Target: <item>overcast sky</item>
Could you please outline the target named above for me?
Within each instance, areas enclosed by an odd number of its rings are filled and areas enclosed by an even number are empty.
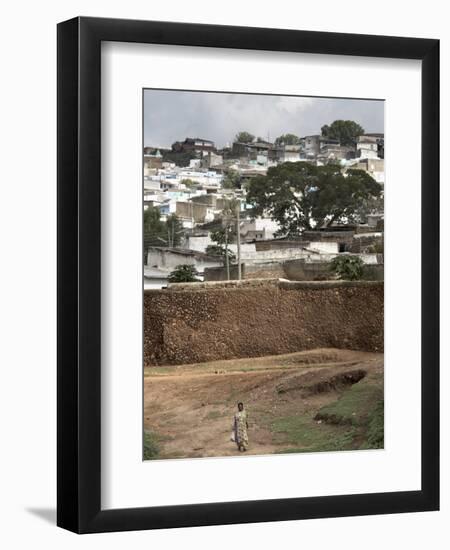
[[[190,137],[198,137],[215,141],[217,147],[221,147],[232,141],[237,132],[244,130],[272,141],[278,136],[285,133],[292,133],[302,136],[320,133],[321,126],[328,124],[337,119],[353,120],[360,124],[366,132],[384,132],[384,102],[375,100],[335,99],[327,98],[259,95],[174,91],[144,90],[144,146],[170,147],[173,142]]]

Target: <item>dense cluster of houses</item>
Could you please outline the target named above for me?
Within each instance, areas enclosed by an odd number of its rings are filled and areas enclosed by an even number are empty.
[[[213,141],[200,138],[189,138],[174,143],[170,150],[153,147],[144,147],[144,208],[153,207],[158,209],[163,221],[174,213],[183,225],[183,242],[176,248],[163,245],[150,247],[144,262],[144,280],[146,288],[159,288],[167,284],[167,277],[177,265],[185,264],[194,265],[202,278],[212,280],[234,277],[235,269],[225,271],[223,258],[206,254],[207,246],[213,245],[212,232],[221,218],[225,203],[232,198],[237,199],[240,205],[239,230],[240,241],[239,252],[242,268],[241,275],[246,277],[271,276],[284,276],[302,278],[322,278],[326,276],[326,267],[334,256],[344,253],[359,255],[367,265],[374,266],[373,276],[382,277],[383,211],[368,216],[367,223],[357,226],[334,227],[304,233],[300,239],[290,240],[278,235],[279,225],[270,218],[259,217],[255,219],[248,215],[250,208],[246,201],[246,183],[253,177],[266,174],[269,167],[286,162],[308,162],[318,165],[339,161],[344,172],[351,167],[367,171],[377,181],[384,186],[384,134],[375,133],[358,136],[352,145],[341,145],[339,141],[316,135],[302,137],[295,145],[256,140],[248,143],[237,141],[219,150]],[[237,244],[232,241],[228,247],[236,256]]]

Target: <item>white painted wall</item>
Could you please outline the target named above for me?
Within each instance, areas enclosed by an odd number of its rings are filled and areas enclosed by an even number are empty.
[[[378,158],[378,155],[376,150],[374,150],[366,148],[359,148],[359,152],[360,156],[359,158],[363,158],[376,159]]]
[[[316,250],[322,253],[329,254],[337,254],[339,251],[339,246],[337,242],[311,242],[307,247],[308,249],[316,251]]]
[[[300,160],[300,152],[286,151],[284,151],[281,158],[281,162],[299,162]]]
[[[275,232],[279,230],[279,224],[275,221],[270,218],[265,218],[259,217],[253,220],[245,220],[241,222],[241,233],[245,233],[250,230],[253,231],[259,231],[264,232],[264,239],[273,239]]]
[[[165,279],[149,279],[144,277],[144,290],[153,289],[160,289],[167,285],[167,278]]]
[[[264,229],[266,232],[266,236],[267,234],[271,234],[273,235],[280,227],[278,223],[270,218],[265,218],[259,217],[255,219],[255,228],[256,230],[260,230]],[[267,237],[265,238],[269,238],[271,237]]]
[[[378,145],[376,142],[368,141],[363,141],[356,144],[357,153],[357,157],[362,158],[378,158]]]
[[[377,258],[377,254],[359,254],[359,255],[365,264],[372,265],[376,264],[378,263]]]
[[[161,185],[159,179],[149,177],[145,177],[144,180],[144,189],[147,190],[152,190],[152,191],[156,190],[160,190]]]
[[[205,267],[215,267],[223,265],[221,261],[213,261],[196,258],[194,255],[185,255],[162,249],[150,249],[147,256],[147,264],[149,268],[155,268],[169,272],[173,270],[176,266],[184,264],[195,266],[199,272],[203,272]]]
[[[241,251],[241,257],[244,262],[256,263],[270,261],[284,261],[294,259],[305,258],[313,254],[301,248],[287,248],[271,250],[256,251],[254,243],[247,245],[243,245],[243,249]],[[233,252],[235,249],[235,245],[233,245]]]
[[[257,251],[254,243],[241,243],[241,260],[247,264],[255,264],[267,262],[281,262],[293,259],[310,259],[314,261],[329,261],[339,253],[339,247],[337,242],[313,242],[305,248],[285,248]],[[187,237],[185,245],[189,248],[197,251],[204,252],[207,246],[214,243],[209,236]],[[366,254],[361,256],[365,263],[377,263],[376,258],[376,254]],[[233,243],[229,245],[229,249],[237,256],[237,245]]]
[[[209,234],[205,236],[187,236],[185,242],[185,248],[201,252],[205,252],[207,246],[215,244],[211,239]]]

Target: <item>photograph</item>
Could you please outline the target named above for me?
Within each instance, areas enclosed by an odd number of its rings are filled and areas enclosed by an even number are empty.
[[[151,460],[379,449],[384,447],[384,375],[383,364],[384,324],[384,100],[143,89],[143,345],[144,379],[143,460]]]

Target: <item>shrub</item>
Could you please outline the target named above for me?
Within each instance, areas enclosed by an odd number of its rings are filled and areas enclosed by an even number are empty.
[[[168,277],[168,281],[172,283],[197,282],[201,279],[198,279],[198,272],[195,267],[196,266],[185,264],[180,265],[176,266],[175,270],[170,273]]]
[[[149,460],[154,459],[158,456],[159,452],[159,447],[156,441],[155,435],[151,432],[145,431],[144,434],[144,439],[143,460]]]
[[[331,262],[330,269],[336,274],[339,279],[350,280],[358,280],[362,278],[364,271],[364,264],[362,260],[359,256],[352,256],[346,255],[344,256],[338,256],[334,258]]]

